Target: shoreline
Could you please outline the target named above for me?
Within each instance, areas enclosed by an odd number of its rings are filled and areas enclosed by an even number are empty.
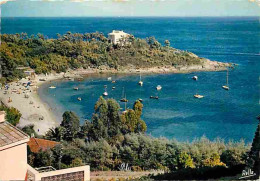
[[[182,67],[179,69],[172,67],[159,67],[136,69],[133,67],[127,67],[120,70],[110,69],[106,67],[95,69],[91,68],[85,69],[70,70],[65,73],[53,73],[46,75],[36,75],[35,79],[29,80],[28,77],[15,82],[9,83],[10,87],[6,94],[4,94],[4,90],[0,88],[0,99],[3,103],[9,107],[14,107],[20,111],[22,115],[20,122],[18,126],[22,127],[30,124],[34,124],[34,128],[36,132],[40,135],[44,135],[50,128],[53,128],[59,125],[59,123],[51,106],[43,100],[41,98],[39,94],[38,90],[40,86],[51,81],[57,80],[70,79],[82,79],[89,75],[116,74],[127,75],[140,73],[147,74],[168,74],[187,73],[207,71],[222,71],[226,70],[226,67],[230,67],[232,64],[207,60],[206,65],[199,65],[187,67]],[[25,84],[30,80],[32,84],[27,90],[23,84]],[[26,93],[30,98],[24,98]],[[12,102],[8,102],[9,96]],[[45,79],[45,81],[40,81],[40,79]]]

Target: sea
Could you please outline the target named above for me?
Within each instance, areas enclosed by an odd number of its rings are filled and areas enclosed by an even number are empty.
[[[63,34],[69,31],[73,33],[101,32],[106,35],[113,30],[122,30],[133,35],[138,38],[144,38],[153,36],[163,44],[166,39],[170,41],[171,46],[178,49],[190,51],[201,57],[222,62],[231,62],[239,65],[229,71],[229,92],[221,88],[226,83],[226,71],[216,72],[200,72],[184,74],[158,74],[142,75],[143,87],[138,86],[139,75],[92,75],[87,77],[82,81],[67,81],[63,80],[55,81],[45,84],[39,88],[40,98],[51,106],[58,120],[61,121],[63,112],[67,110],[73,111],[79,116],[82,124],[86,120],[90,120],[94,111],[95,103],[104,91],[104,85],[107,85],[108,98],[113,98],[117,100],[123,109],[132,107],[136,99],[143,98],[143,110],[142,119],[147,123],[147,134],[157,137],[164,137],[181,141],[190,141],[205,136],[211,140],[218,138],[228,140],[238,141],[242,139],[247,142],[252,142],[258,123],[257,117],[260,113],[260,104],[259,100],[260,94],[260,30],[259,17],[92,17],[72,18],[1,18],[1,34],[7,33],[11,34],[25,32],[29,35],[33,34],[42,33],[48,38],[57,38],[57,33]],[[118,100],[122,98],[123,88],[129,101],[126,105]],[[197,93],[205,96],[203,99],[196,99],[192,96]],[[106,79],[111,76],[116,81],[115,85]],[[193,81],[191,77],[197,75],[199,81]],[[161,91],[156,90],[157,85],[163,86]],[[49,89],[49,85],[55,85],[57,89]],[[158,100],[148,98],[152,96],[159,96]],[[79,87],[78,91],[73,90],[73,87]],[[82,97],[82,101],[77,101],[78,97]],[[117,88],[112,90],[113,85]]]

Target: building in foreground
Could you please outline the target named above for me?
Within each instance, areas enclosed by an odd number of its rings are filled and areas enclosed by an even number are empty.
[[[24,180],[26,179],[27,171],[27,143],[29,140],[29,136],[24,133],[9,123],[5,121],[5,112],[1,111],[3,112],[0,112],[0,162],[1,160],[0,167],[0,180]]]
[[[56,170],[51,167],[37,168],[33,168],[27,164],[27,144],[30,139],[28,135],[23,132],[6,121],[5,120],[5,112],[1,111],[0,114],[0,169],[0,181],[11,180],[39,181],[54,181],[58,180],[75,181],[86,181],[90,180],[90,168],[88,165],[84,166],[65,169],[60,170]],[[59,143],[57,142],[54,143],[50,141],[41,139],[31,138],[30,145],[36,153],[40,149],[42,150],[50,148]]]
[[[130,34],[123,32],[125,31],[113,30],[112,32],[108,34],[108,38],[111,43],[115,44],[124,43],[122,42],[121,41],[121,40],[125,40],[124,39],[129,37],[130,35]]]

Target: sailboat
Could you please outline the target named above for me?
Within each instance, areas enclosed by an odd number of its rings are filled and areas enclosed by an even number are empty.
[[[229,90],[228,81],[228,69],[227,67],[227,72],[226,81],[226,85],[222,86],[223,89],[228,90]]]
[[[124,93],[124,89],[123,87],[122,98],[121,100],[120,98],[120,102],[128,102],[128,100],[126,98],[126,94]]]
[[[103,86],[105,87],[105,93],[104,91],[103,96],[108,96],[107,90],[107,86]]]
[[[204,97],[204,96],[197,93],[194,95],[194,98],[196,98],[200,99]],[[197,88],[196,87],[196,89],[197,89]]]
[[[143,81],[141,79],[141,72],[140,74],[140,79],[138,83],[140,86],[143,86]]]
[[[127,113],[127,105],[126,107],[127,102],[125,102],[125,111],[124,109],[123,113]]]

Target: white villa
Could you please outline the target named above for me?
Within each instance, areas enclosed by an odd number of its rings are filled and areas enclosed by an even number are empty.
[[[112,32],[108,34],[108,39],[112,42],[110,43],[116,44],[120,43],[120,39],[122,39],[130,36],[130,34],[123,32],[125,31],[113,30]]]

